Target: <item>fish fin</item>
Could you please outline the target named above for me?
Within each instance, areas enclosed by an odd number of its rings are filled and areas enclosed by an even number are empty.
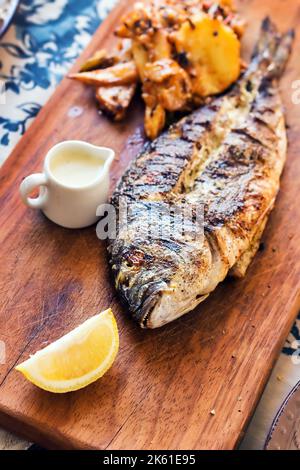
[[[279,78],[282,74],[285,68],[287,62],[290,55],[295,34],[294,30],[290,30],[286,33],[282,35],[278,32],[276,25],[271,21],[269,17],[267,17],[262,21],[260,36],[256,46],[252,57],[252,61],[257,64],[264,72],[265,79],[271,80],[275,78]]]
[[[268,214],[261,223],[258,228],[249,247],[241,256],[230,270],[228,274],[231,278],[232,277],[239,279],[244,277],[257,252],[259,249],[261,238],[265,229],[268,219]]]

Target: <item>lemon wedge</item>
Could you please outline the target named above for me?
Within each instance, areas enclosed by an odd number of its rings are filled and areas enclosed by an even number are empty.
[[[88,385],[103,376],[113,363],[117,354],[119,345],[119,336],[116,321],[112,311],[109,309],[90,318],[82,324],[67,334],[36,353],[24,362],[16,366],[16,370],[20,371],[28,380],[37,386],[45,390],[56,393],[63,393],[78,390]]]

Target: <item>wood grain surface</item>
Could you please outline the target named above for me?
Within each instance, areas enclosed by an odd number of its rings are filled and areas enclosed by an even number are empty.
[[[17,189],[23,177],[41,169],[44,156],[50,147],[61,140],[75,138],[113,147],[118,155],[112,170],[112,186],[142,143],[142,104],[136,100],[123,124],[113,124],[98,114],[91,90],[65,78],[0,171],[0,206],[1,216],[0,239],[0,339],[6,346],[6,363],[0,366],[0,424],[49,448],[131,449],[232,449],[237,445],[253,412],[299,307],[300,267],[300,218],[299,187],[300,175],[299,106],[292,102],[292,82],[300,78],[300,2],[296,0],[239,0],[239,9],[250,22],[244,42],[244,55],[248,56],[256,39],[261,19],[269,13],[283,31],[292,25],[298,30],[293,55],[281,84],[287,116],[290,147],[280,194],[264,235],[264,249],[258,253],[244,281],[226,281],[192,313],[159,330],[143,331],[130,320],[128,313],[120,304],[111,281],[107,260],[105,243],[96,238],[95,227],[74,231],[60,228],[49,221],[41,214],[23,207]],[[15,365],[96,313],[111,306],[117,317],[120,334],[120,351],[114,366],[103,378],[87,388],[78,392],[57,396],[35,388],[13,369]],[[112,32],[120,16],[131,2],[123,0],[102,25],[73,70],[100,46],[110,49],[114,40]]]

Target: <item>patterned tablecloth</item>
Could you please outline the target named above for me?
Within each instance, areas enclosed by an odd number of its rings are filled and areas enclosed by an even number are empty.
[[[17,142],[28,128],[63,76],[88,42],[101,21],[107,14],[116,0],[22,0],[14,19],[13,24],[0,42],[0,79],[2,83],[2,92],[0,96],[0,165],[6,159]],[[274,416],[281,403],[290,390],[300,379],[300,315],[294,325],[243,441],[241,445],[241,449],[261,449]],[[0,429],[0,449],[23,449],[29,447],[28,443]]]

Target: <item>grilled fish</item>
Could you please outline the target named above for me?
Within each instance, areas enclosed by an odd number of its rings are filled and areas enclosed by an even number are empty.
[[[268,18],[263,21],[260,37],[247,70],[231,90],[180,120],[154,141],[146,146],[132,163],[120,181],[111,199],[120,216],[120,200],[125,201],[128,213],[126,223],[121,216],[118,224],[116,237],[109,242],[110,260],[117,290],[127,304],[134,319],[144,328],[156,328],[174,320],[193,309],[209,295],[228,274],[239,277],[244,275],[258,248],[260,239],[279,189],[280,177],[285,162],[287,142],[284,117],[277,84],[290,54],[294,35],[293,31],[279,35],[274,24]],[[203,207],[203,229],[192,236],[179,225],[179,218],[170,209],[170,205],[181,211],[183,207]],[[160,231],[157,237],[150,236],[144,230],[152,208]]]

